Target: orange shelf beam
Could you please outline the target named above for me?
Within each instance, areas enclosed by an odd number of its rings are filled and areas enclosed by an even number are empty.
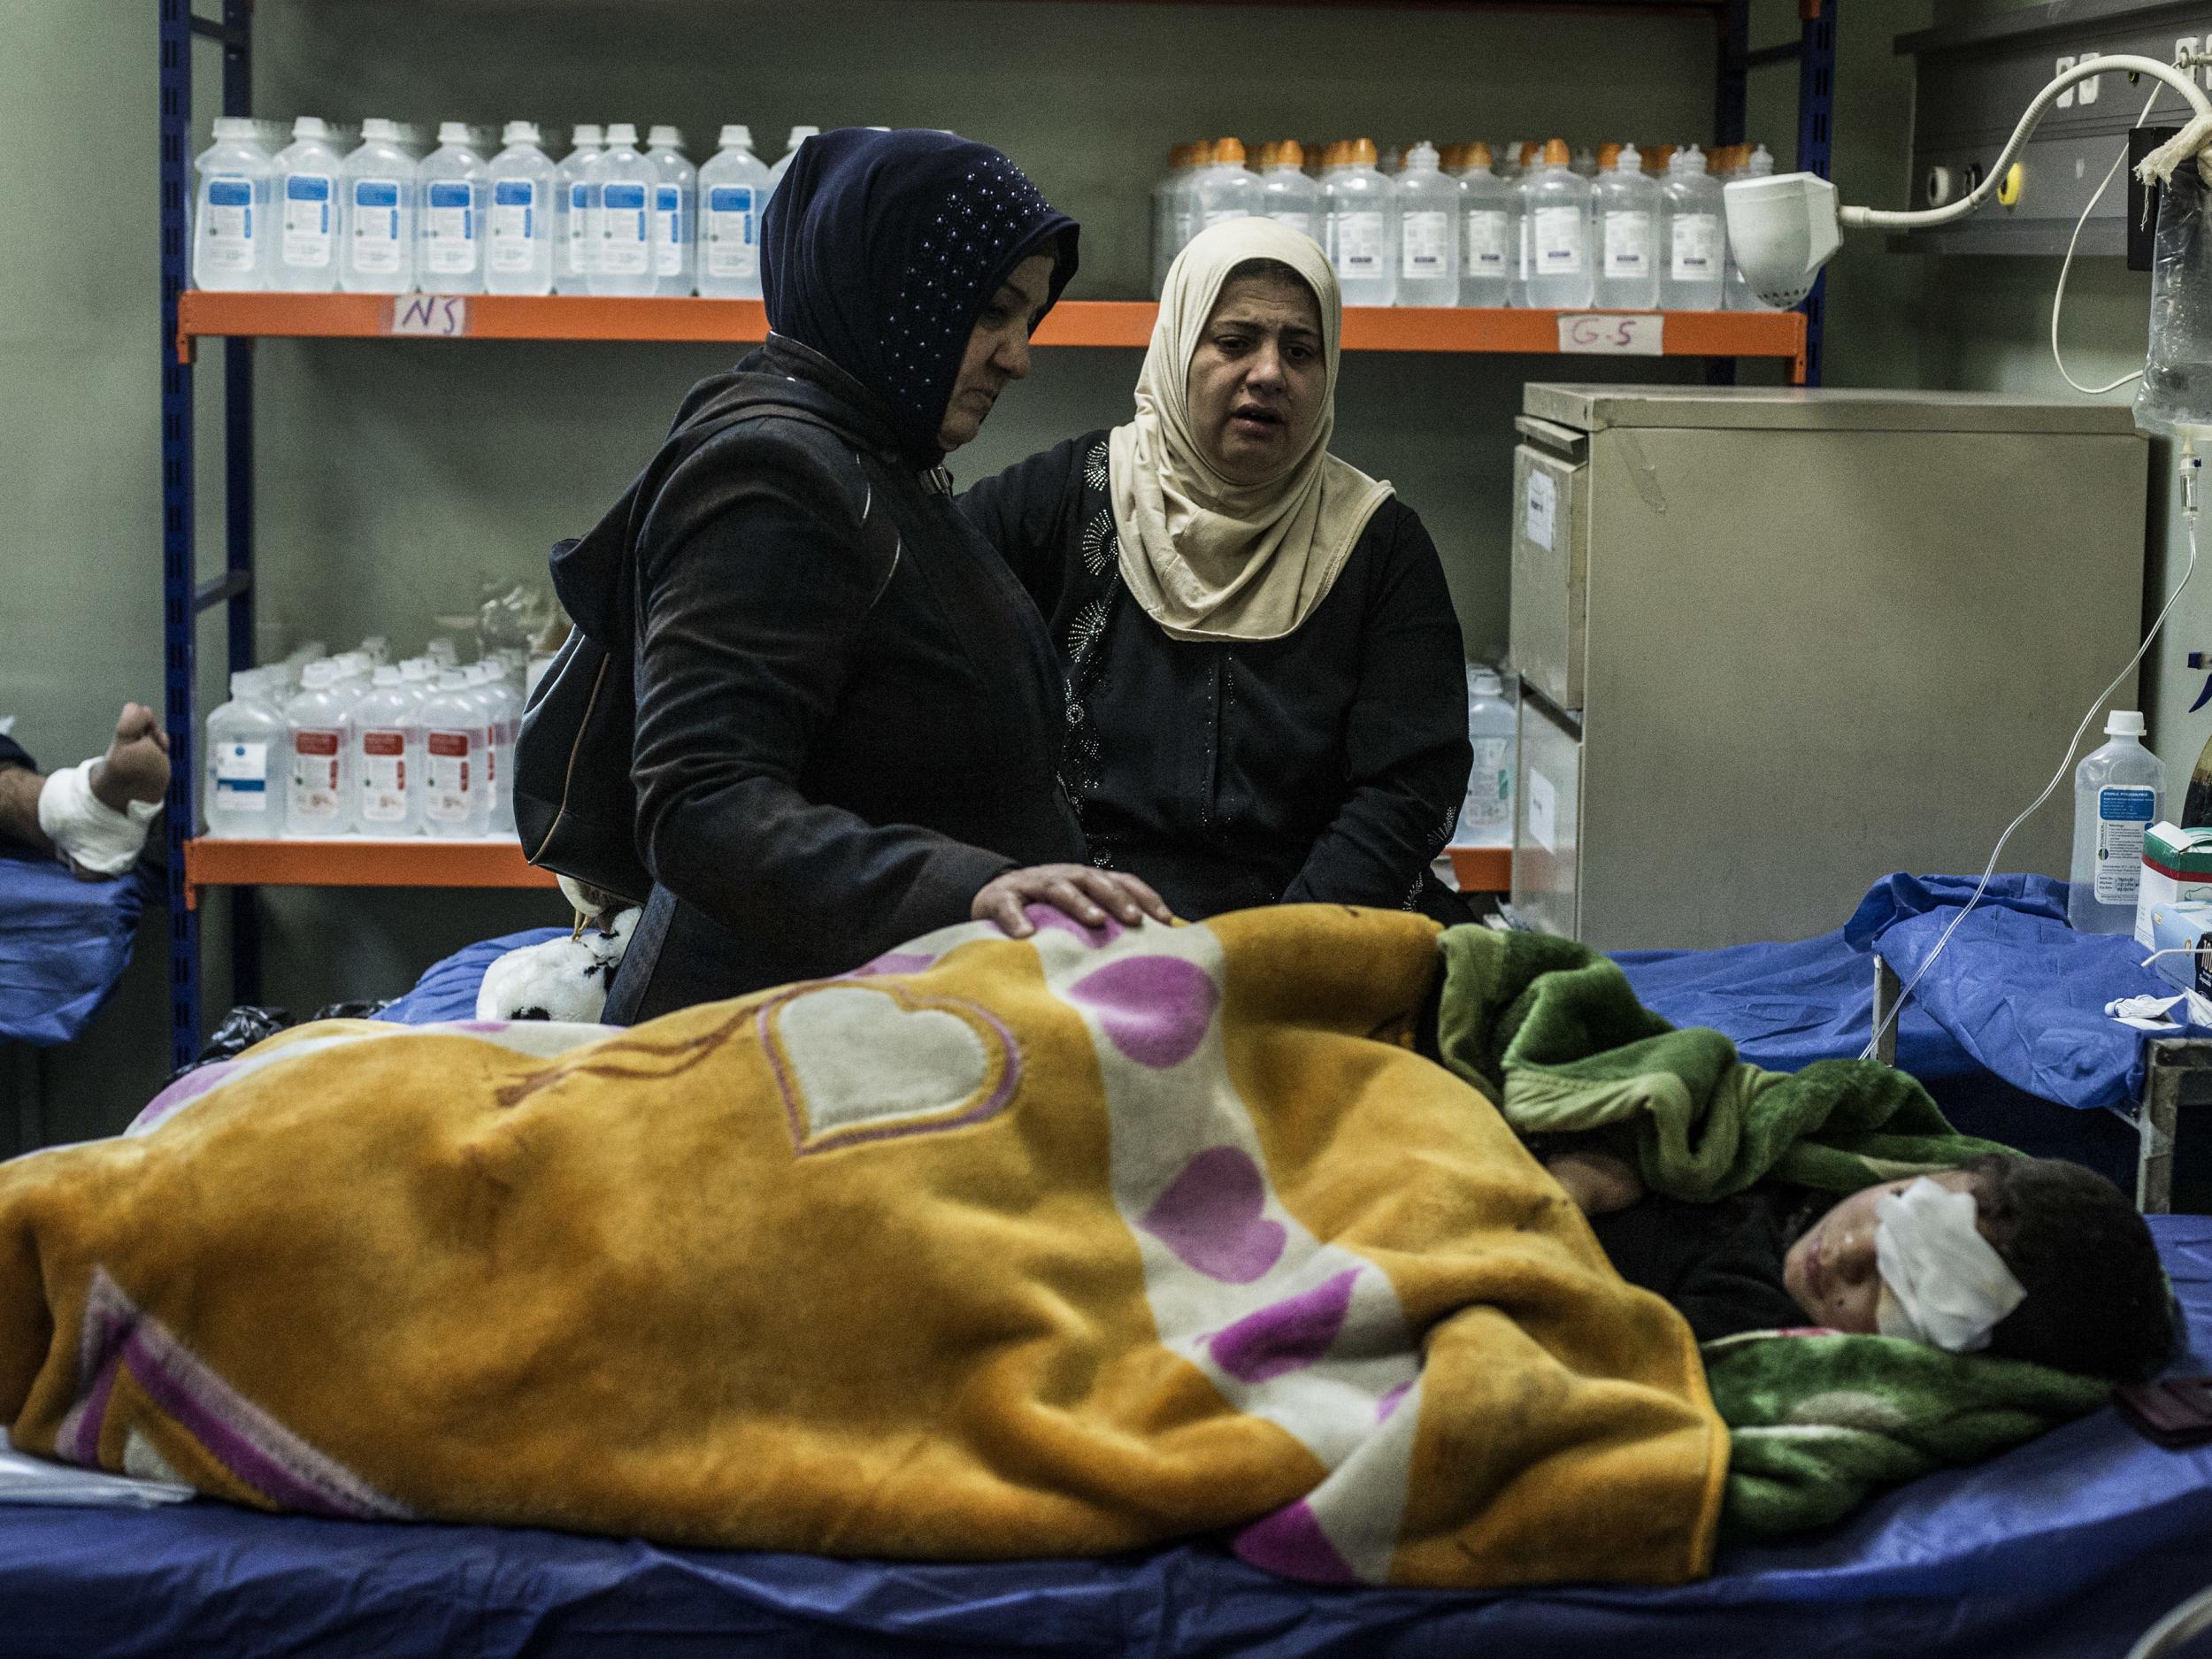
[[[1505,847],[1453,847],[1448,849],[1456,885],[1461,892],[1500,894],[1511,892],[1512,849]]]
[[[194,292],[180,296],[178,350],[188,360],[196,337],[394,337],[741,343],[762,341],[768,330],[760,302],[691,298],[623,299],[581,296],[441,296]],[[1479,308],[1354,308],[1345,311],[1344,346],[1349,350],[1566,355],[1560,350],[1559,311]],[[1790,363],[1793,382],[1802,380],[1806,319],[1798,312],[1714,312],[1664,313],[1662,356],[1779,358]],[[1057,306],[1040,328],[1035,342],[1042,346],[1143,348],[1149,340],[1157,309],[1149,302],[1074,301]]]
[[[526,864],[517,842],[501,840],[407,839],[260,840],[201,837],[185,844],[187,906],[196,909],[203,887],[247,886],[553,888],[554,874]]]

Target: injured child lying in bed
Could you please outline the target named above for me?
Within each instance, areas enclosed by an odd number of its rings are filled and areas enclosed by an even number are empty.
[[[1548,1169],[1589,1217],[1609,1259],[1628,1281],[1655,1292],[1683,1313],[1701,1342],[1801,1324],[1842,1333],[1908,1338],[1952,1353],[1983,1352],[2131,1384],[2152,1376],[2170,1362],[2176,1346],[2168,1292],[2150,1230],[2122,1193],[2104,1176],[2068,1162],[1985,1153],[1956,1168],[1871,1185],[1843,1197],[1770,1186],[1702,1205],[1646,1194],[1632,1164],[1601,1148],[1563,1147],[1544,1158]]]
[[[1838,1063],[1784,1078],[1744,1067],[1717,1033],[1676,1032],[1636,1005],[1617,968],[1575,946],[1337,905],[1229,913],[1191,926],[1086,927],[1041,910],[1022,940],[976,923],[924,937],[847,974],[682,1010],[627,1030],[550,1022],[303,1025],[173,1082],[125,1136],[0,1164],[0,1414],[19,1448],[90,1466],[175,1479],[232,1502],[330,1516],[534,1525],[697,1545],[944,1560],[1107,1555],[1209,1534],[1251,1563],[1309,1581],[1476,1587],[1570,1581],[1674,1583],[1706,1573],[1722,1526],[1770,1536],[1836,1519],[1883,1485],[1990,1455],[2104,1403],[2108,1379],[1877,1334],[1748,1332],[1705,1347],[1663,1299],[1625,1282],[1523,1135],[1603,1131],[1629,1148],[1640,1182],[1680,1199],[1726,1197],[1768,1180],[1833,1193],[1960,1164],[1992,1148],[1954,1134],[1916,1084],[1883,1067]]]

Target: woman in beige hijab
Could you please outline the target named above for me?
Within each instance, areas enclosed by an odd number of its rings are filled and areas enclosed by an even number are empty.
[[[1340,293],[1326,258],[1310,239],[1273,221],[1250,217],[1223,223],[1194,238],[1172,266],[1128,424],[1060,444],[971,489],[960,502],[1045,612],[1069,683],[1067,784],[1095,863],[1143,877],[1184,917],[1278,902],[1322,901],[1418,909],[1448,922],[1468,919],[1466,907],[1429,873],[1463,801],[1469,768],[1463,645],[1436,552],[1417,517],[1390,488],[1329,453],[1341,322]]]

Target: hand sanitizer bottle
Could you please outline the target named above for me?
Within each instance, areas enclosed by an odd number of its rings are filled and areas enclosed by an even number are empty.
[[[697,173],[683,153],[681,132],[672,125],[657,125],[650,127],[646,157],[657,169],[651,234],[655,279],[654,294],[663,296],[688,296],[696,282]]]
[[[316,117],[300,117],[293,125],[294,142],[276,157],[275,194],[278,242],[272,286],[283,291],[328,293],[337,288],[339,273],[338,202],[337,181],[340,160],[325,123]]]
[[[2165,781],[2162,764],[2139,741],[2147,727],[2140,711],[2114,711],[2104,728],[2110,741],[2084,759],[2077,768],[2075,826],[2067,918],[2077,933],[2124,934],[2133,932],[2146,832],[2160,818]]]
[[[698,288],[703,297],[760,299],[760,217],[769,192],[769,168],[752,152],[749,129],[741,123],[722,127],[718,153],[700,169],[697,182],[703,237],[698,253]]]
[[[636,129],[632,123],[613,123],[609,127],[607,155],[596,165],[595,190],[602,231],[588,290],[594,296],[637,297],[651,295],[655,287],[650,219],[653,195],[660,170],[636,149]]]
[[[555,292],[566,296],[588,294],[590,277],[596,265],[597,230],[591,211],[592,193],[595,186],[597,168],[604,155],[602,129],[597,124],[580,124],[573,131],[572,150],[557,168],[555,214]]]
[[[438,146],[421,164],[418,180],[420,193],[417,265],[420,289],[430,294],[472,294],[484,291],[484,211],[488,200],[485,164],[471,146],[466,123],[448,120],[440,126]]]
[[[556,169],[541,150],[538,127],[527,121],[511,121],[503,131],[503,147],[488,168],[491,203],[486,247],[486,290],[495,295],[543,296],[553,291],[555,246],[551,226]]]
[[[417,164],[401,144],[398,128],[392,120],[373,118],[362,122],[362,143],[343,159],[341,168],[341,285],[347,292],[397,294],[410,291],[414,283],[414,220]]]
[[[201,289],[252,291],[268,288],[272,262],[268,254],[274,237],[271,226],[273,159],[259,142],[256,124],[248,118],[221,117],[214,121],[212,145],[196,159],[201,179],[194,219],[193,281]]]

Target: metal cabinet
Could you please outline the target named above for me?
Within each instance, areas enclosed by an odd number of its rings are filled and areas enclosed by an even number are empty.
[[[2141,627],[2148,449],[2123,406],[1955,394],[1532,385],[1527,388],[1515,465],[1511,641],[1523,686],[1513,906],[1523,921],[1610,949],[1710,946],[1805,936],[1839,926],[1868,885],[1889,871],[1979,871],[1999,832],[2042,788],[2082,713],[2133,649]],[[2005,867],[2064,874],[2071,826],[2064,802],[2054,802],[2007,848]]]

